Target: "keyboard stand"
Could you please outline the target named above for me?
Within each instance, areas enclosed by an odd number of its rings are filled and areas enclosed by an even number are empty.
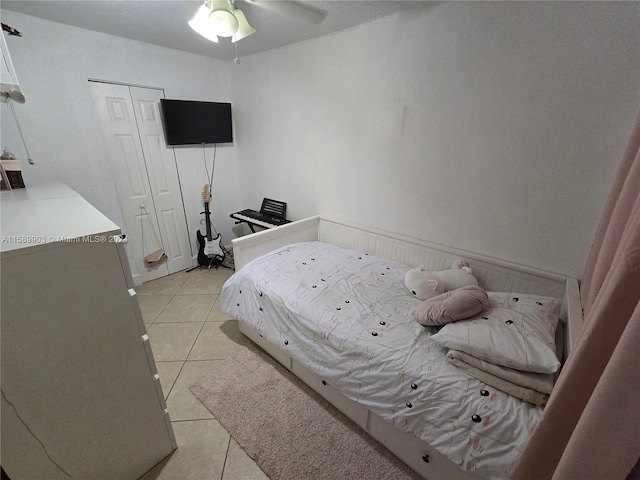
[[[255,227],[260,227],[258,228],[265,229],[274,228],[278,226],[283,225],[291,222],[288,220],[284,220],[277,224],[267,224],[257,223],[248,218],[241,218],[237,216],[240,212],[233,213],[229,216],[235,220],[236,220],[235,224],[246,223],[249,227],[251,229],[252,233],[256,233]]]
[[[237,220],[234,224],[246,223],[249,227],[251,229],[252,233],[256,233],[254,226],[258,226],[263,228],[267,228],[268,227],[263,227],[259,225],[253,223],[247,220],[241,219],[239,219],[232,214],[229,216]]]

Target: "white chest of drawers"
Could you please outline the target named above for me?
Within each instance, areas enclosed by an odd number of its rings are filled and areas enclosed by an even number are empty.
[[[13,480],[71,478],[96,479],[136,479],[177,447],[134,290],[123,244],[112,241],[113,236],[121,233],[119,228],[76,193],[62,184],[50,184],[2,193],[1,244],[1,388],[2,392],[1,427],[2,466]]]

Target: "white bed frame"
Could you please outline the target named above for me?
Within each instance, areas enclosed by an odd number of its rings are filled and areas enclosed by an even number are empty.
[[[565,359],[578,337],[583,320],[577,279],[464,251],[347,222],[315,216],[232,240],[235,268],[239,270],[253,260],[271,251],[290,244],[317,240],[392,260],[398,261],[410,266],[424,265],[427,270],[447,270],[454,260],[461,258],[468,261],[481,287],[491,291],[503,291],[552,296],[563,299],[562,318],[565,323]],[[348,399],[278,347],[266,341],[252,328],[240,322],[240,331],[263,349],[367,432],[424,478],[434,480],[446,480],[477,479],[478,477],[462,470],[443,455],[415,436],[397,429],[359,404]]]

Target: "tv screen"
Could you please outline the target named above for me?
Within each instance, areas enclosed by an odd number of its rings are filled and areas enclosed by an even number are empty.
[[[167,145],[186,145],[220,143],[228,143],[233,142],[231,107],[230,103],[209,102],[165,99],[161,99],[161,107],[164,131]]]

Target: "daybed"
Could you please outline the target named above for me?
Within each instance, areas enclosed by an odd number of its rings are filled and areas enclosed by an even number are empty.
[[[490,292],[494,301],[508,308],[531,309],[547,314],[557,304],[564,330],[564,357],[581,328],[582,318],[577,280],[563,276],[340,221],[314,217],[233,240],[236,273],[226,282],[221,295],[221,310],[238,319],[241,331],[426,479],[505,478],[536,425],[543,408],[514,397],[463,372],[446,359],[447,349],[430,339],[437,330],[419,325],[412,316],[419,302],[403,286],[403,276],[413,265],[424,264],[428,270],[443,270],[460,257],[469,262],[480,286]]]

